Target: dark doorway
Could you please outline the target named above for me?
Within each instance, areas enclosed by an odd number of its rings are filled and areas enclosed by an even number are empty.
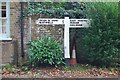
[[[84,46],[83,42],[83,38],[85,34],[85,32],[87,28],[78,28],[72,29],[71,27],[70,32],[70,57],[72,54],[72,49],[74,44],[76,49],[76,54],[77,62],[80,63],[86,63],[87,62],[85,58],[85,54],[83,44]]]

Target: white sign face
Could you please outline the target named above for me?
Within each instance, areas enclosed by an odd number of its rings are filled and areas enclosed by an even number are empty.
[[[70,26],[68,27],[73,28],[77,28],[84,27],[88,27],[89,25],[88,26],[89,20],[87,19],[70,19]]]
[[[36,24],[43,25],[62,25],[67,23],[64,23],[64,19],[48,19],[44,18],[46,19],[42,18],[43,19],[39,18],[40,19],[36,20]],[[89,27],[88,23],[89,25],[89,20],[87,19],[69,19],[70,21],[69,28],[76,28],[85,27]]]
[[[36,22],[36,24],[43,25],[57,25],[64,24],[64,19],[45,19],[41,18],[43,19],[38,19]]]

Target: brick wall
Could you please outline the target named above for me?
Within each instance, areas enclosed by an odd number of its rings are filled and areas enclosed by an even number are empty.
[[[17,59],[17,56],[16,55],[20,54],[20,49],[19,51],[20,45],[19,46],[20,42],[20,29],[18,23],[20,12],[20,8],[19,10],[20,7],[19,2],[11,2],[10,5],[10,34],[11,32],[10,37],[13,39],[10,41],[4,41],[0,42],[1,43],[2,51],[1,50],[2,58],[2,64],[11,63],[16,63]]]
[[[59,41],[59,43],[63,44],[63,35],[64,37],[63,33],[64,25],[63,26],[61,25],[53,25],[47,26],[49,25],[45,26],[47,25],[38,25],[35,23],[38,18],[40,18],[40,15],[33,15],[35,16],[31,16],[32,22],[31,20],[32,28],[32,35],[31,33],[32,40],[34,40],[38,38],[40,38],[46,35],[48,35],[54,38]],[[42,18],[46,18],[46,17],[42,15],[41,19]]]
[[[17,61],[20,62],[21,56],[21,38],[20,25],[19,27],[20,21],[20,3],[18,2],[11,2],[11,14],[10,12],[11,17],[10,15],[11,21],[10,20],[11,24],[11,27],[10,25],[11,31],[11,35],[12,41],[3,41],[2,44],[2,52],[3,56],[2,57],[3,63],[17,63]],[[27,44],[30,39],[31,36],[31,40],[36,40],[34,39],[40,38],[46,35],[48,35],[55,38],[56,39],[62,44],[63,44],[63,31],[64,27],[63,29],[64,26],[59,25],[55,26],[57,25],[53,26],[47,26],[43,25],[41,26],[36,24],[35,22],[38,18],[42,17],[41,18],[43,17],[44,18],[46,17],[42,15],[35,15],[33,16],[25,17],[24,22],[25,22],[24,25],[24,49],[25,57],[28,61],[29,49]],[[31,35],[30,32],[30,25],[31,27]],[[31,18],[31,23],[29,19]]]
[[[18,45],[17,41],[6,41],[2,42],[2,64],[13,63],[13,64],[17,64],[17,62],[18,56],[16,55],[18,55],[17,50],[17,43]]]

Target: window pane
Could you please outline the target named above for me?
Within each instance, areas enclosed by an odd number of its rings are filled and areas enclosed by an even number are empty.
[[[6,17],[6,3],[4,1],[2,4],[2,17]]]
[[[6,33],[6,19],[4,17],[2,20],[2,33]]]
[[[4,5],[2,5],[2,9],[5,10],[6,10],[6,6]]]
[[[2,2],[2,6],[6,6],[6,2]]]
[[[6,32],[6,26],[2,26],[2,33],[5,34]]]
[[[2,25],[6,25],[6,18],[2,18]]]
[[[2,11],[2,17],[6,17],[6,11]]]

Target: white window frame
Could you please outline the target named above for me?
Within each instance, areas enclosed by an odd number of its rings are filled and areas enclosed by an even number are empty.
[[[10,38],[10,1],[9,0],[5,2],[6,4],[6,17],[2,17],[2,2],[0,0],[0,40],[12,40],[12,38]],[[6,18],[6,24],[5,26],[4,24],[5,28],[6,33],[3,33],[2,28],[3,24],[2,26],[2,22],[3,18],[5,20]]]

